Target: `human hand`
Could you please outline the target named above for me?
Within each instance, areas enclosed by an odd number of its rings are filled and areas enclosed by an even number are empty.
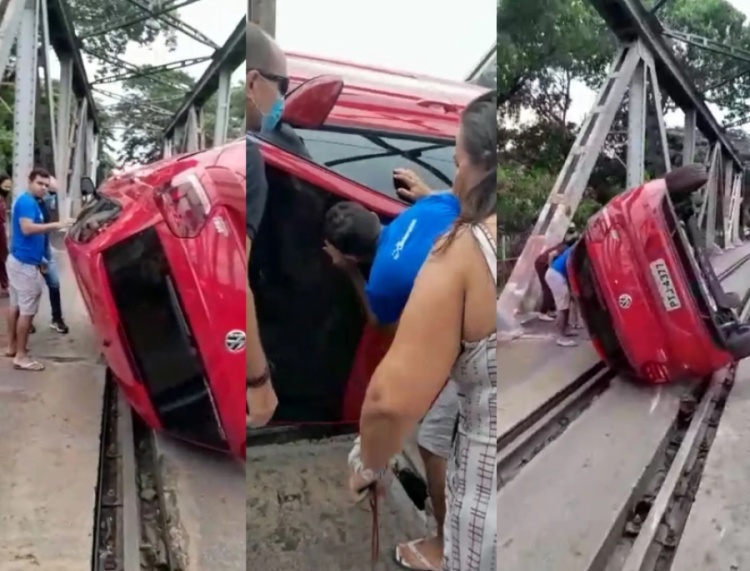
[[[384,498],[387,490],[387,484],[385,480],[374,481],[370,481],[364,478],[361,472],[351,472],[350,475],[348,485],[350,495],[354,504],[360,503],[373,494],[379,499]]]
[[[411,202],[414,202],[432,193],[432,191],[422,180],[416,173],[408,169],[394,168],[394,178],[404,185],[396,189],[397,194],[402,198]]]
[[[278,399],[269,377],[269,381],[262,386],[257,388],[246,388],[246,401],[249,412],[246,416],[246,426],[253,428],[258,428],[267,425],[273,416],[278,405]]]
[[[341,269],[349,269],[356,264],[354,261],[347,257],[334,246],[325,240],[323,249],[328,255],[332,261],[333,265]]]
[[[61,219],[61,220],[55,223],[58,230],[65,230],[71,227],[75,222],[73,219]]]

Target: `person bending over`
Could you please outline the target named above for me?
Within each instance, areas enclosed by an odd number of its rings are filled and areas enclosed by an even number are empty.
[[[545,275],[545,280],[553,295],[557,312],[556,320],[558,336],[556,342],[560,347],[572,347],[576,346],[576,342],[568,337],[575,336],[569,329],[570,317],[571,296],[568,278],[568,272],[567,263],[574,246],[568,246],[563,252],[553,259]]]
[[[448,230],[459,215],[460,207],[458,200],[450,191],[431,192],[412,171],[400,170],[395,173],[406,185],[403,196],[417,200],[415,204],[403,212],[387,226],[382,226],[377,215],[354,202],[341,202],[333,206],[326,215],[324,231],[325,249],[334,264],[350,277],[371,323],[393,334],[413,288],[416,277],[438,238]],[[437,524],[438,536],[401,543],[397,548],[396,559],[415,569],[438,568],[442,559],[445,512],[446,461],[450,454],[452,437],[458,413],[458,398],[455,383],[448,381],[422,419],[417,436],[419,451],[425,466],[429,494]],[[360,267],[371,264],[369,279],[365,279]]]

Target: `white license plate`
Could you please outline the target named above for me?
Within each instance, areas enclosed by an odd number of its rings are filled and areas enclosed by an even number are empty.
[[[663,304],[667,311],[673,311],[681,308],[681,302],[674,287],[674,283],[664,259],[658,259],[650,263],[650,270],[662,298]]]

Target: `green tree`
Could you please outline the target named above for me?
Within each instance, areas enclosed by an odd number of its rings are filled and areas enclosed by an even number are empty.
[[[159,73],[160,82],[155,82],[146,77],[131,78],[123,82],[124,92],[123,98],[111,107],[112,113],[111,121],[123,145],[118,157],[119,162],[144,164],[155,160],[161,156],[162,148],[162,131],[167,122],[179,106],[185,95],[194,85],[195,80],[181,69]],[[239,83],[232,88],[230,103],[230,117],[228,135],[230,139],[241,135],[244,121],[244,83]],[[216,94],[204,106],[204,130],[207,144],[211,146],[215,122]]]

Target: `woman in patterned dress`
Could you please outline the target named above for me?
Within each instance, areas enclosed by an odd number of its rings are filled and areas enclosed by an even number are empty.
[[[496,107],[493,93],[488,93],[469,104],[462,115],[455,156],[457,168],[453,191],[460,200],[462,211],[454,227],[436,245],[420,272],[399,323],[393,344],[373,375],[362,410],[359,451],[355,449],[349,486],[354,494],[388,476],[387,466],[450,377],[458,384],[460,410],[447,477],[447,511],[444,529],[443,571],[494,571],[496,567],[496,511],[497,507],[496,444],[496,348],[497,340],[495,310],[497,274],[496,157]],[[398,549],[393,558],[405,569],[434,569],[426,560],[406,561]]]
[[[8,297],[8,281],[5,264],[8,255],[7,230],[7,215],[10,197],[12,190],[12,180],[8,175],[2,174],[0,177],[0,297]]]

